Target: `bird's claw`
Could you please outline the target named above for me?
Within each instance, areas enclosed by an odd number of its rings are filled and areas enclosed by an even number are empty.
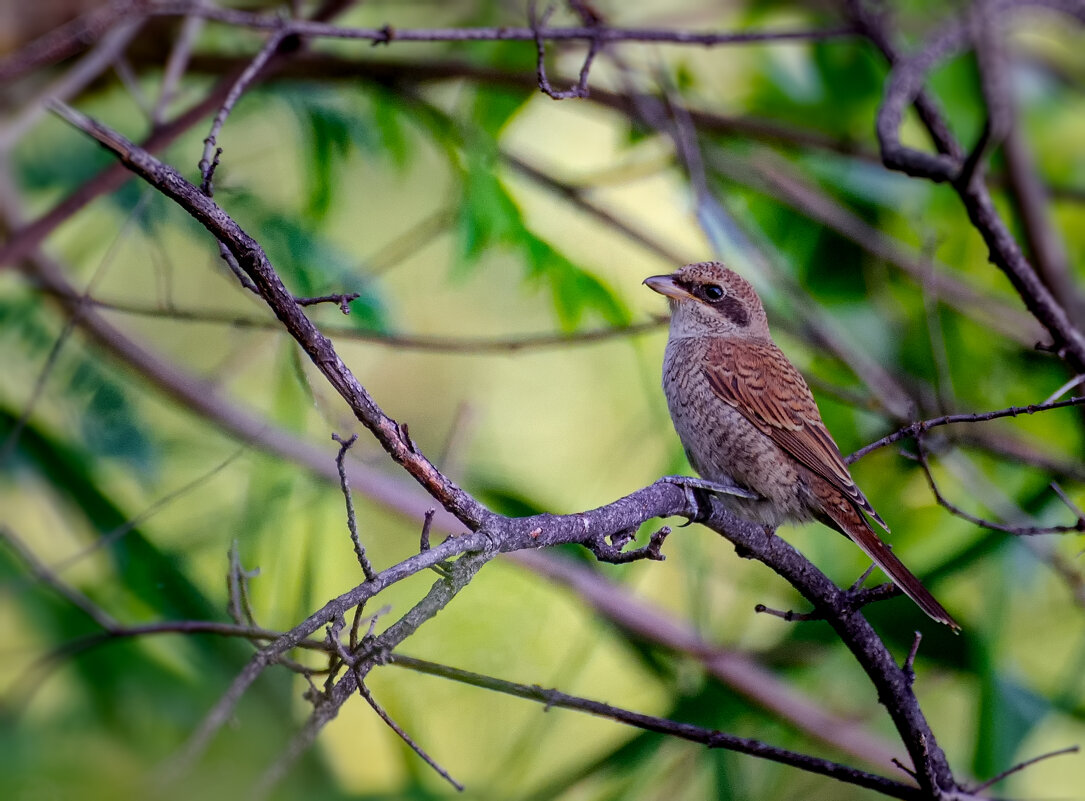
[[[662,477],[662,480],[679,486],[684,490],[688,504],[694,511],[683,526],[705,519],[708,515],[703,509],[705,503],[698,496],[697,490],[722,495],[729,495],[749,499],[758,499],[758,495],[733,483],[716,482],[687,476],[674,475]]]

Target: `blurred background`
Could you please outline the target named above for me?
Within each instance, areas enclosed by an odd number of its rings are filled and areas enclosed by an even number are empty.
[[[845,455],[915,419],[1039,403],[1074,391],[1066,364],[1034,345],[1051,341],[995,266],[952,189],[882,168],[873,132],[888,67],[867,40],[838,33],[847,17],[834,2],[595,2],[606,25],[666,30],[824,32],[781,40],[702,47],[628,42],[606,46],[591,65],[589,98],[555,101],[537,90],[533,42],[370,42],[310,39],[244,94],[221,132],[214,198],[261,244],[295,295],[360,292],[345,318],[332,303],[309,309],[368,391],[444,471],[498,513],[573,512],[602,505],[671,473],[689,472],[659,388],[666,305],[640,281],[689,261],[720,258],[751,279],[764,298],[778,343],[808,377],[828,425]],[[0,272],[0,795],[7,799],[144,798],[157,786],[157,770],[185,741],[253,652],[248,642],[198,634],[92,640],[102,627],[43,581],[43,569],[127,626],[174,620],[228,620],[228,550],[236,548],[259,626],[283,631],[363,579],[351,551],[330,433],[362,433],[349,455],[377,478],[355,486],[359,534],[378,570],[416,552],[422,516],[393,508],[382,485],[406,492],[421,511],[430,503],[373,442],[257,298],[240,287],[205,231],[165,199],[132,179],[71,213],[55,212],[113,162],[99,147],[41,108],[55,93],[136,141],[168,131],[160,156],[192,181],[221,92],[260,49],[267,34],[180,14],[143,18],[109,5],[56,1],[0,7],[2,248],[27,241],[28,223],[59,215]],[[786,583],[706,529],[691,525],[666,541],[667,561],[602,566],[576,548],[552,554],[556,568],[501,557],[399,650],[406,654],[795,748],[904,779],[886,757],[904,752],[868,680],[824,622],[785,622],[753,608],[806,609]],[[916,693],[959,778],[987,779],[1020,760],[1085,740],[1085,583],[1080,532],[1023,537],[975,524],[938,504],[909,439],[853,464],[855,479],[892,528],[895,550],[965,627],[956,637],[900,597],[868,608],[868,617],[901,660],[920,629]],[[802,772],[388,666],[370,675],[373,696],[476,799],[860,799],[874,794]],[[1016,124],[993,156],[987,180],[999,210],[1034,261],[1039,247],[1046,278],[1077,324],[1085,324],[1085,46],[1085,33],[1047,11],[1016,17],[1004,43]],[[1075,526],[1085,498],[1080,408],[935,430],[924,441],[940,493],[970,515],[1011,526]],[[355,698],[274,793],[278,798],[424,799],[456,794]],[[307,718],[306,680],[281,668],[264,673],[192,776],[156,795],[234,799],[247,791]],[[330,3],[327,16],[340,26],[412,28],[526,26],[520,1]],[[973,54],[940,65],[929,83],[965,148],[979,137],[986,113]],[[1081,799],[1085,757],[1075,753],[1035,765],[995,787],[1005,798]],[[863,555],[843,539],[812,525],[779,532],[844,587],[867,567]],[[938,2],[890,4],[902,47],[917,48],[955,11]],[[732,660],[728,670],[632,624],[654,614]],[[89,10],[103,21],[69,52],[22,48]],[[582,41],[547,45],[550,81],[568,88],[585,59]],[[419,574],[380,596],[398,618],[435,577]],[[633,621],[592,607],[585,586],[623,602]],[[313,16],[319,4],[249,3],[247,10]],[[831,720],[860,732],[848,748],[810,720]],[[905,116],[904,142],[930,149],[917,118]],[[191,52],[179,78],[168,78],[171,53]],[[582,24],[563,4],[549,24]],[[253,422],[245,436],[228,420],[234,412]]]

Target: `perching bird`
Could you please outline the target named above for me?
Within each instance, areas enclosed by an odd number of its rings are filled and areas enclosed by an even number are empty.
[[[784,522],[816,520],[850,537],[928,616],[959,631],[959,625],[877,535],[864,516],[864,512],[888,532],[888,527],[856,486],[802,376],[772,340],[761,301],[748,281],[716,261],[686,265],[673,274],[650,277],[643,283],[668,298],[672,314],[663,370],[663,386],[673,423],[693,468],[709,482],[749,490],[756,498],[721,493],[720,498],[736,515],[753,522],[774,527]]]

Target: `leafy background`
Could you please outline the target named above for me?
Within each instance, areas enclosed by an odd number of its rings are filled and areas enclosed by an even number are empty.
[[[249,91],[224,129],[216,198],[259,240],[294,293],[361,292],[347,319],[330,307],[312,310],[323,323],[349,327],[336,346],[373,395],[454,477],[500,512],[574,511],[599,505],[686,466],[657,383],[665,330],[582,345],[492,353],[424,352],[379,342],[390,335],[497,338],[622,326],[664,311],[640,280],[675,267],[509,166],[510,154],[584,191],[586,196],[688,261],[723,256],[762,287],[781,345],[812,379],[827,422],[846,454],[896,426],[858,378],[804,336],[795,309],[812,298],[850,342],[919,394],[936,391],[946,412],[1040,402],[1068,378],[1058,363],[944,303],[856,241],[812,220],[741,174],[771,156],[874,228],[937,260],[956,277],[1018,307],[1010,285],[991,265],[951,190],[891,174],[865,159],[715,132],[700,139],[716,210],[699,208],[669,138],[611,108],[458,78],[391,85],[361,80],[276,80]],[[236,541],[243,564],[261,570],[251,587],[260,625],[286,629],[326,599],[358,583],[338,487],[233,440],[142,381],[77,333],[63,346],[25,425],[0,468],[0,519],[72,583],[125,622],[225,618],[227,550]],[[1081,537],[1027,543],[953,518],[934,502],[919,467],[890,447],[856,465],[856,479],[893,528],[896,549],[965,625],[959,638],[931,625],[903,598],[870,608],[870,618],[902,657],[917,627],[925,632],[917,663],[919,698],[954,766],[983,779],[1021,759],[1085,739],[1085,629],[1079,603],[1041,557],[1049,547],[1080,571]],[[36,583],[11,550],[0,550],[1,796],[20,799],[141,797],[249,655],[247,644],[195,636],[111,642],[44,669],[36,659],[97,629],[81,614]],[[478,799],[847,799],[869,794],[800,772],[387,667],[372,675],[373,695]],[[837,757],[704,673],[693,659],[664,652],[601,620],[572,595],[511,562],[494,564],[402,650],[413,655]],[[802,608],[787,586],[694,526],[669,539],[666,562],[595,568],[716,642],[753,655],[790,684],[892,741],[894,732],[861,674],[823,623],[790,624],[752,612],[753,604]],[[629,45],[620,50],[645,88],[665,79],[686,104],[722,114],[769,119],[869,150],[886,67],[864,42],[836,40],[707,48]],[[114,303],[259,317],[261,310],[222,267],[213,243],[179,211],[133,182],[66,222],[46,243],[77,284]],[[351,418],[281,331],[111,312],[123,331],[335,456],[329,431],[351,432]],[[1046,182],[1061,188],[1085,186],[1082,35],[1042,19],[1013,34],[1019,116]],[[351,703],[277,793],[277,798],[433,798],[453,793],[361,703]],[[273,670],[261,679],[194,778],[156,793],[228,799],[244,792],[305,717],[302,680]],[[57,307],[17,274],[0,274],[0,440],[8,441],[65,322]],[[935,470],[944,493],[979,514],[1065,522],[1070,513],[1047,488],[1050,472],[947,443]],[[832,25],[833,12],[779,2],[598,3],[612,24],[729,30]],[[41,213],[109,162],[94,146],[52,118],[14,149],[10,165],[31,214]],[[517,3],[366,3],[342,18],[342,24],[411,27],[524,24]],[[531,76],[535,57],[530,43],[367,46],[318,41],[312,49],[357,58],[430,63],[447,57]],[[1082,505],[1082,416],[1067,409],[990,426],[1067,465],[1061,486]],[[983,120],[974,64],[965,56],[937,71],[932,83],[962,140],[973,141]],[[361,535],[377,567],[405,558],[416,545],[419,525],[357,496]],[[1018,798],[1081,798],[1085,758],[1073,754],[1011,777],[1000,791]],[[815,526],[781,532],[842,584],[863,572],[863,555]],[[113,75],[80,98],[81,108],[138,138],[147,121]],[[1051,204],[1078,279],[1085,250],[1085,205],[1063,192]],[[251,56],[259,37],[209,24],[196,52]],[[899,26],[914,45],[944,12],[941,3],[907,3]],[[206,128],[201,124],[163,154],[192,178]],[[154,97],[165,50],[133,59],[142,89]],[[387,602],[402,611],[429,583],[419,576],[391,590]],[[600,58],[591,86],[623,92],[625,76]],[[208,79],[194,70],[182,85],[177,110],[205,93]],[[552,68],[574,75],[584,51],[568,46],[553,56]],[[362,437],[353,455],[395,475],[375,445]],[[910,120],[905,141],[924,142]]]

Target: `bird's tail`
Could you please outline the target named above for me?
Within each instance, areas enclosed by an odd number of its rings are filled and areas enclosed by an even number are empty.
[[[828,504],[827,512],[834,528],[838,528],[862,549],[864,553],[888,575],[896,585],[932,619],[949,626],[955,631],[960,631],[961,627],[955,620],[901,561],[885,542],[881,540],[856,508],[841,498],[842,503]]]

